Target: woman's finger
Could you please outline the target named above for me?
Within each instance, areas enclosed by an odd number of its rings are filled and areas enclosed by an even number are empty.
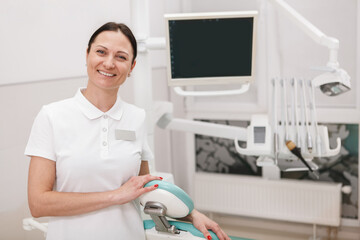
[[[220,228],[218,231],[214,230],[213,230],[216,235],[218,236],[219,240],[231,240],[225,232]]]
[[[223,230],[221,229],[219,225],[215,223],[210,229],[217,235],[220,240],[227,240],[227,236]]]
[[[164,178],[157,176],[149,175],[145,175],[145,178],[147,182],[154,180],[161,180]]]
[[[154,190],[158,188],[158,184],[156,184],[148,187],[144,187],[143,186],[142,191],[141,195],[147,192],[153,191]]]
[[[212,238],[210,234],[205,226],[206,225],[201,225],[203,226],[199,226],[198,229],[201,233],[202,231],[202,233],[206,239],[211,240]]]
[[[163,178],[158,176],[146,175],[142,176],[144,177],[143,182],[143,186],[150,182],[154,180],[162,180]]]

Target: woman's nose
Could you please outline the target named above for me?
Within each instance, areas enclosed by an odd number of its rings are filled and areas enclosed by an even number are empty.
[[[109,57],[104,60],[103,64],[105,68],[109,69],[114,68],[115,64],[114,66],[114,60],[113,58],[109,56]]]

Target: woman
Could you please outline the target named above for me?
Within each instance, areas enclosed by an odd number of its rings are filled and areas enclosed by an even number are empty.
[[[130,239],[139,240],[145,239],[142,221],[134,200],[144,193],[157,189],[157,185],[144,188],[144,184],[152,180],[160,180],[160,177],[149,175],[148,161],[153,157],[146,140],[145,111],[122,101],[118,96],[118,90],[135,67],[137,50],[136,41],[130,29],[126,25],[109,22],[94,32],[89,41],[86,55],[88,79],[87,88],[77,90],[75,97],[47,105],[42,108],[35,120],[26,149],[25,154],[31,156],[28,184],[28,197],[31,213],[34,217],[55,216],[49,221],[47,239],[52,240]],[[204,235],[207,239],[211,239],[207,229],[211,229],[222,239],[229,239],[217,224],[194,209],[186,219],[191,221]]]

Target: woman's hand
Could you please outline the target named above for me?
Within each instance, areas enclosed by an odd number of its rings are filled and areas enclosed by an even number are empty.
[[[208,233],[208,229],[212,230],[217,236],[220,240],[231,240],[227,235],[220,227],[217,223],[210,219],[208,217],[194,209],[189,215],[190,219],[193,224],[198,230],[202,232],[206,239],[207,239],[211,240],[212,238],[209,232]]]
[[[53,190],[56,177],[56,162],[42,157],[33,156],[30,161],[28,185],[28,197],[31,214],[35,217],[54,216],[71,216],[78,215],[94,211],[118,204],[124,204],[136,198],[142,194],[153,190],[158,187],[154,186],[143,188],[146,183],[152,180],[159,180],[162,178],[156,176],[146,175],[131,178],[120,187],[114,190],[102,192],[90,192],[86,193],[74,192],[58,192]],[[148,173],[147,164],[142,164],[143,168],[143,174]]]
[[[118,204],[124,204],[133,200],[137,198],[143,194],[154,190],[157,189],[158,185],[156,184],[152,186],[146,187],[144,187],[145,184],[153,180],[160,180],[163,178],[155,176],[153,176],[148,174],[146,175],[138,176],[134,176],[132,177],[118,189],[114,191],[117,199]]]

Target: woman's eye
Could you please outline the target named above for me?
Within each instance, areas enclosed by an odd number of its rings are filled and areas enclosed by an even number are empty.
[[[105,54],[105,51],[101,50],[97,50],[96,52],[100,54]]]
[[[124,56],[120,56],[122,55],[118,56],[118,58],[122,60],[126,60],[126,57]]]

